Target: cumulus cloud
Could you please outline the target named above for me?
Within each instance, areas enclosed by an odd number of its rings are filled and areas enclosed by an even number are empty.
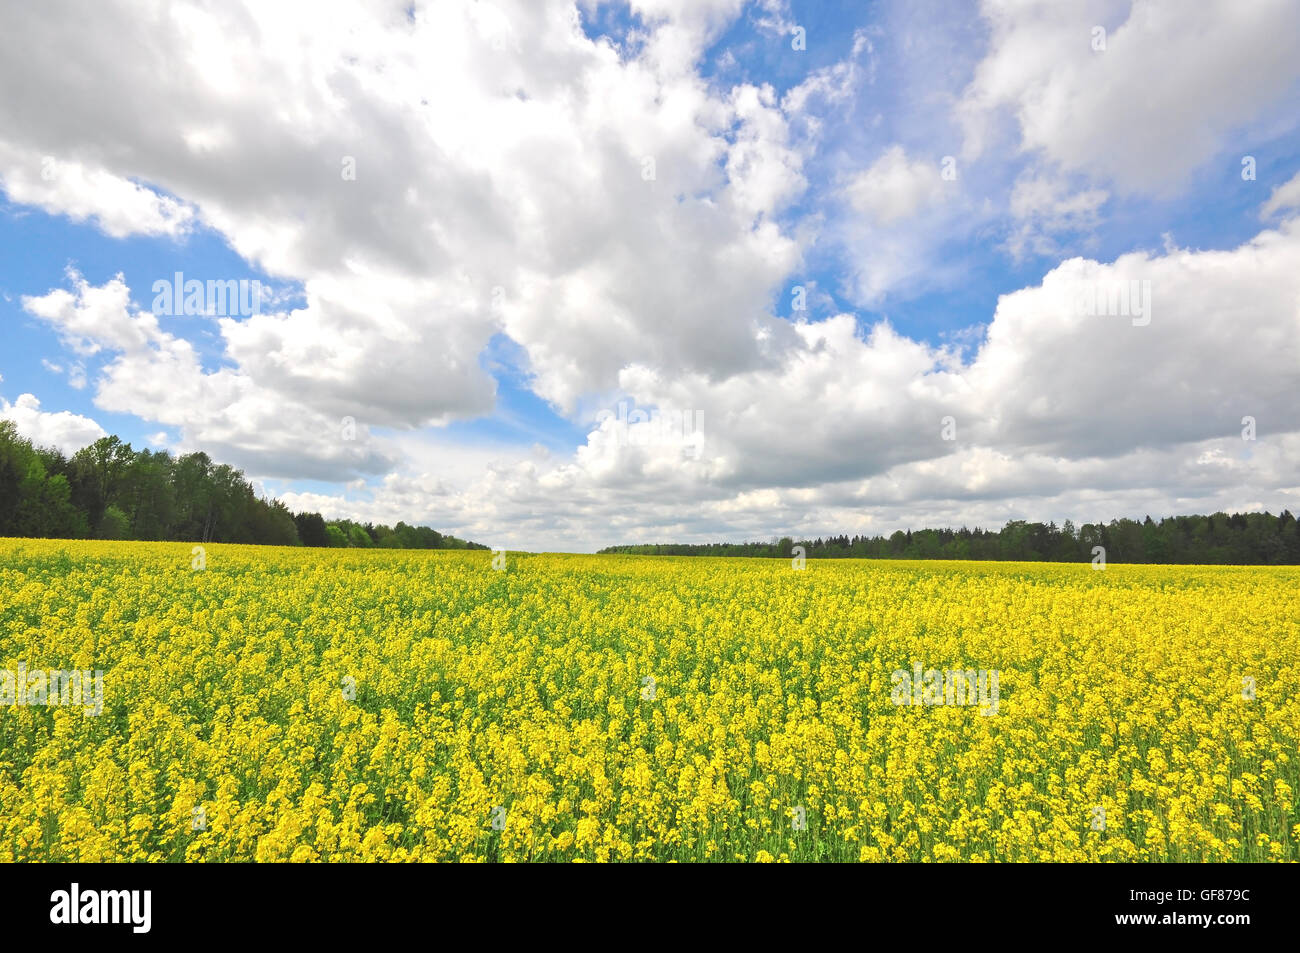
[[[622,375],[626,390],[673,407],[701,407],[709,422],[710,484],[811,486],[852,477],[865,478],[911,460],[945,458],[960,447],[987,446],[1006,453],[1033,452],[1068,459],[1101,458],[1213,439],[1239,430],[1242,415],[1270,421],[1275,433],[1300,429],[1294,403],[1300,377],[1300,217],[1228,251],[1170,250],[1164,254],[1130,253],[1108,263],[1072,258],[1047,273],[1040,284],[1001,297],[974,358],[964,365],[957,352],[902,337],[882,322],[861,337],[849,314],[816,324],[800,324],[773,351],[770,367],[720,382],[682,376],[668,383],[632,367]],[[960,439],[946,444],[940,439],[941,417],[954,416]]]
[[[95,407],[148,421],[153,444],[206,451],[259,477],[322,480],[345,489],[287,493],[289,505],[366,519],[422,521],[483,541],[587,549],[619,540],[894,528],[916,522],[1205,508],[1295,493],[1297,368],[1297,178],[1278,188],[1259,210],[1269,227],[1235,249],[1136,251],[1102,262],[1086,244],[1114,197],[1176,188],[1254,122],[1289,128],[1279,109],[1300,74],[1289,46],[1296,14],[1290,5],[986,2],[989,47],[955,102],[965,147],[942,127],[870,139],[830,161],[818,152],[827,112],[847,109],[874,75],[876,51],[864,31],[854,35],[851,54],[786,89],[704,75],[700,61],[743,11],[742,0],[633,0],[627,36],[591,38],[581,24],[597,5],[556,2],[144,5],[107,0],[90,6],[53,2],[0,33],[0,184],[10,201],[93,223],[108,234],[176,237],[210,228],[253,268],[302,294],[260,313],[176,321],[141,308],[149,283],[91,282],[71,271],[66,287],[30,289],[22,308],[56,332],[67,353],[56,364],[93,390]],[[1016,258],[1051,256],[1038,281],[999,298],[968,347],[940,345],[830,307],[817,323],[774,318],[774,298],[821,252],[839,255],[825,286],[861,305],[970,277],[940,253],[954,241],[991,239]],[[501,379],[483,356],[500,339],[512,341],[521,387],[587,432],[572,454],[457,442],[453,426],[494,413]],[[647,435],[590,409],[625,399],[637,408],[691,414],[701,433]],[[1144,314],[1091,313],[1079,304],[1136,286]],[[778,35],[794,21],[784,3],[757,10],[759,30]],[[1259,443],[1246,458],[1234,432],[1246,414],[1259,421]],[[961,153],[957,178],[942,176],[944,152]],[[44,51],[55,47],[79,69],[60,69]],[[6,410],[39,418],[25,395]]]
[[[260,317],[222,328],[232,358],[265,388],[292,402],[316,402],[332,395],[375,423],[407,428],[480,415],[491,408],[493,387],[476,360],[493,333],[505,332],[525,348],[536,392],[568,412],[583,391],[612,387],[622,366],[639,359],[673,369],[728,373],[755,364],[750,329],[800,250],[773,217],[803,186],[800,153],[790,145],[785,116],[769,87],[710,88],[693,68],[708,43],[740,12],[741,1],[634,3],[647,26],[638,56],[585,36],[573,6],[504,0],[495,4],[373,4],[339,1],[324,11],[256,4],[212,8],[187,2],[148,10],[108,1],[89,11],[58,5],[10,25],[0,43],[0,155],[21,171],[45,153],[103,180],[138,182],[183,198],[196,220],[220,232],[241,256],[273,276],[303,282],[310,300],[303,312]],[[79,70],[55,70],[39,52],[55,36]],[[71,194],[54,190],[38,199],[44,208],[81,215]],[[16,201],[38,201],[23,180],[15,171],[5,186]],[[122,204],[110,189],[102,202]]]
[[[21,149],[0,140],[0,187],[12,201],[40,208],[48,213],[65,215],[75,222],[91,221],[108,235],[119,238],[137,234],[183,237],[194,225],[194,210],[178,200],[96,166]]]
[[[107,435],[99,424],[92,419],[66,411],[50,412],[42,411],[40,401],[31,393],[23,393],[12,404],[0,397],[0,418],[12,421],[20,434],[30,440],[38,447],[54,447],[69,455]]]
[[[1177,191],[1197,167],[1225,148],[1225,137],[1248,127],[1253,120],[1279,118],[1294,127],[1293,97],[1300,74],[1294,39],[1300,29],[1300,8],[1286,0],[1265,0],[1249,4],[1221,0],[1187,4],[1174,0],[1148,0],[1131,4],[1112,0],[985,0],[981,7],[991,35],[990,46],[961,102],[966,158],[975,159],[1001,138],[1000,123],[1009,117],[1018,130],[1019,146],[1064,170],[1084,173],[1124,193]],[[1239,138],[1239,156],[1249,151],[1246,138]]]
[[[871,218],[876,224],[889,225],[909,217],[937,200],[942,193],[944,187],[938,163],[922,159],[909,159],[901,146],[893,145],[872,165],[854,177],[846,187],[846,194],[853,208]]]
[[[1011,518],[1110,518],[1116,515],[1247,508],[1261,498],[1287,503],[1300,494],[1293,465],[1300,450],[1300,419],[1293,404],[1300,382],[1300,219],[1292,219],[1232,250],[1131,253],[1108,263],[1072,258],[1048,272],[1040,283],[1002,297],[972,358],[909,339],[882,322],[862,334],[851,315],[755,332],[765,366],[717,383],[697,374],[668,378],[636,365],[620,374],[621,387],[652,412],[686,414],[700,428],[673,423],[636,440],[635,428],[608,414],[597,422],[573,458],[548,462],[502,451],[475,463],[472,478],[435,479],[434,471],[413,467],[350,499],[316,495],[311,502],[335,513],[395,518],[404,508],[436,517],[464,534],[495,532],[503,544],[569,546],[586,549],[617,542],[838,530],[874,532],[933,523],[999,523]],[[1149,283],[1149,310],[1105,313],[1134,284]],[[1257,440],[1242,440],[1242,417],[1257,422]]]
[[[1236,249],[1218,251],[1171,250],[1164,254],[1129,253],[1108,264],[1073,258],[1049,272],[1040,285],[1004,296],[966,378],[982,400],[971,409],[983,421],[981,434],[998,446],[1014,445],[1072,456],[1112,456],[1148,447],[1168,447],[1238,431],[1243,414],[1271,420],[1277,432],[1300,429],[1293,398],[1300,381],[1300,219],[1290,219],[1277,230],[1266,230]]]
[[[262,386],[242,371],[226,366],[206,371],[193,344],[161,328],[156,315],[133,307],[129,290],[121,276],[95,287],[74,271],[69,274],[71,289],[56,289],[43,296],[24,296],[24,310],[48,323],[77,353],[101,356],[105,361],[95,381],[95,406],[181,429],[180,450],[201,449],[216,459],[244,466],[261,475],[341,480],[385,470],[394,463],[369,436],[367,424],[354,420],[346,432],[343,419],[308,404],[287,402],[281,394]]]

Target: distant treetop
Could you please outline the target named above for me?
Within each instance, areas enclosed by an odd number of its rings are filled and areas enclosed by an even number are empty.
[[[788,536],[772,542],[622,545],[605,548],[600,553],[660,555],[793,558],[795,547],[802,547],[805,558],[872,558],[1090,562],[1100,546],[1107,561],[1124,563],[1235,564],[1300,564],[1300,523],[1285,509],[1278,517],[1266,512],[1166,517],[1156,524],[1148,515],[1142,523],[1129,519],[1113,519],[1108,523],[1085,523],[1077,528],[1069,519],[1064,524],[1012,521],[998,531],[962,528],[898,531],[889,536],[838,535],[797,541]]]

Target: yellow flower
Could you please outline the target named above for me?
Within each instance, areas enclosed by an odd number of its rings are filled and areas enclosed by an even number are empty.
[[[1290,690],[1300,666],[1300,568],[1072,565],[825,560],[806,576],[769,561],[519,554],[502,580],[478,553],[207,547],[207,572],[191,572],[188,545],[0,539],[0,672],[84,669],[103,673],[103,714],[60,704],[7,705],[0,683],[0,737],[22,740],[0,751],[0,861],[575,861],[1300,861],[1300,826],[1294,822],[1300,694]],[[942,678],[975,676],[972,704],[944,697]],[[942,682],[926,702],[927,669]]]

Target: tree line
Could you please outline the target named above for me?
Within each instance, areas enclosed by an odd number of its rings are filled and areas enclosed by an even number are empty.
[[[803,541],[787,537],[767,542],[623,545],[605,548],[599,552],[648,555],[725,556],[793,558],[798,545],[807,558],[873,558],[1091,562],[1096,547],[1103,547],[1106,561],[1130,563],[1225,564],[1300,564],[1300,522],[1287,510],[1277,516],[1266,513],[1240,513],[1167,517],[1155,523],[1149,515],[1141,522],[1126,518],[1078,526],[1068,519],[1061,525],[1011,520],[999,531],[966,528],[898,531],[889,536],[841,535]]]
[[[317,512],[292,513],[280,500],[259,498],[242,473],[199,452],[173,457],[166,451],[135,450],[116,436],[103,437],[69,457],[56,448],[38,447],[19,435],[13,421],[0,420],[0,536],[247,543],[295,546],[424,549],[488,549],[423,526],[360,524],[350,520],[326,520]]]

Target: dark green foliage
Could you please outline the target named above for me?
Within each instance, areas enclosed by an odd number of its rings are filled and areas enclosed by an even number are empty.
[[[325,521],[319,513],[298,513],[294,517],[299,539],[304,546],[325,547],[331,545],[327,534]]]
[[[1053,523],[1008,522],[1000,531],[936,529],[892,533],[891,537],[835,536],[793,543],[789,537],[766,543],[658,544],[613,546],[599,552],[650,555],[742,556],[790,558],[792,546],[803,546],[806,558],[865,558],[948,559],[1092,562],[1094,546],[1104,547],[1107,562],[1128,563],[1225,564],[1300,564],[1300,524],[1288,510],[1277,517],[1264,513],[1198,515],[1163,518],[1158,524],[1148,516],[1143,522],[1123,519],[1077,527],[1069,519],[1059,528]]]
[[[107,540],[124,540],[130,537],[130,523],[125,513],[115,505],[111,505],[106,508],[96,532],[97,538]]]
[[[239,470],[214,462],[204,453],[185,454],[175,459],[167,452],[136,451],[115,436],[102,438],[68,458],[54,448],[36,448],[18,434],[13,422],[0,420],[0,536],[158,540],[324,546],[354,546],[394,548],[487,548],[442,535],[426,527],[360,525],[344,520],[327,524],[319,513],[292,513],[279,500],[259,498]]]

